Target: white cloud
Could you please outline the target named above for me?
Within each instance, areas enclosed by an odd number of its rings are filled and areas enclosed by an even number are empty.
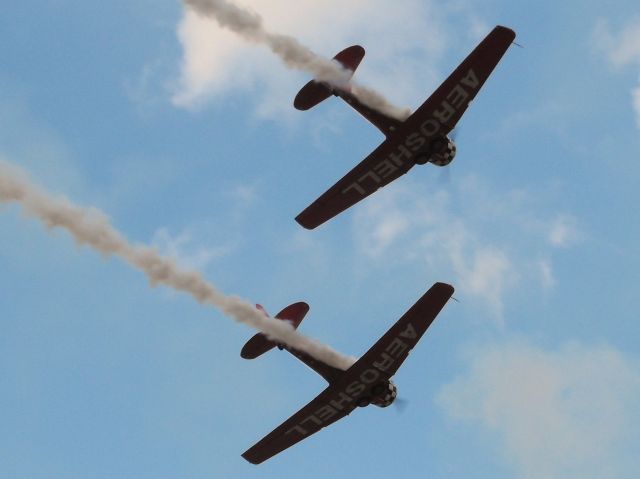
[[[540,275],[541,280],[541,284],[546,288],[551,288],[556,285],[556,281],[553,273],[553,269],[550,260],[541,260],[538,264]]]
[[[560,215],[551,223],[548,235],[548,240],[550,244],[556,247],[566,247],[581,239],[581,234],[577,226],[577,221],[573,217],[566,215]]]
[[[632,19],[623,29],[616,29],[616,33],[612,33],[611,28],[607,22],[603,20],[598,21],[594,30],[594,40],[598,49],[602,51],[606,54],[613,65],[621,67],[640,62],[640,18]]]
[[[410,226],[410,218],[397,207],[394,196],[386,196],[386,199],[392,201],[373,202],[369,204],[358,213],[356,213],[356,220],[358,223],[355,229],[359,232],[365,232],[360,237],[363,252],[367,255],[376,258],[380,258],[394,242],[400,239]]]
[[[172,98],[175,105],[185,107],[194,107],[206,97],[220,92],[231,85],[238,87],[246,88],[252,84],[251,76],[247,74],[247,69],[257,61],[256,53],[250,45],[246,45],[232,33],[219,28],[214,21],[203,18],[192,11],[187,9],[178,28],[178,36],[184,50],[184,55],[182,60],[180,84],[179,89]]]
[[[167,228],[159,228],[154,234],[151,242],[153,247],[157,249],[163,256],[169,257],[188,268],[198,270],[202,270],[209,264],[216,259],[230,253],[231,247],[212,247],[194,246],[195,242],[191,231],[185,230],[177,235],[172,235]]]
[[[428,244],[423,253],[427,255],[427,263],[434,268],[439,263],[445,263],[437,268],[452,269],[455,276],[455,284],[461,295],[473,297],[486,305],[499,326],[503,326],[504,295],[508,287],[514,285],[519,278],[511,259],[503,248],[487,241],[483,241],[466,227],[461,219],[457,219],[451,224],[434,224],[431,232],[427,232],[423,237],[424,245]]]
[[[22,91],[4,87],[0,92],[0,155],[15,158],[20,158],[20,164],[31,172],[50,188],[71,193],[78,197],[94,199],[94,192],[80,173],[80,169],[69,147],[53,125],[48,124],[39,118],[37,110],[30,104],[30,100]]]
[[[378,256],[383,251],[401,234],[407,230],[408,226],[408,221],[406,217],[398,216],[393,217],[389,216],[376,225],[375,229],[372,234],[372,238],[374,245],[370,252],[371,255]]]
[[[632,92],[633,105],[634,109],[636,112],[636,123],[638,128],[640,129],[640,84],[639,86],[635,88]]]
[[[424,193],[424,183],[417,186],[409,180],[391,185],[377,194],[376,201],[365,201],[354,210],[353,234],[357,253],[366,257],[365,265],[388,264],[406,264],[409,268],[439,271],[441,280],[451,280],[456,287],[461,298],[472,299],[485,307],[501,326],[506,294],[517,286],[530,288],[536,284],[549,291],[556,283],[551,256],[554,248],[570,246],[581,237],[575,217],[565,213],[545,212],[545,205],[536,204],[537,197],[523,190],[500,192],[493,191],[474,176],[459,178],[445,190],[437,189],[427,197]]]
[[[442,190],[430,197],[427,201],[423,196],[402,185],[394,185],[374,202],[365,202],[355,213],[354,231],[357,250],[374,261],[404,261],[443,271],[443,278],[452,275],[458,291],[463,295],[473,296],[485,304],[500,323],[502,322],[503,296],[507,283],[515,278],[511,260],[503,248],[488,241],[483,241],[466,226],[468,222],[454,213],[450,204],[451,199],[449,193]]]
[[[236,205],[242,209],[248,208],[253,204],[254,204],[257,198],[257,184],[249,185],[246,184],[242,185],[237,185],[230,190],[229,195]]]
[[[437,402],[453,418],[481,426],[482,430],[496,434],[500,441],[497,447],[520,479],[550,479],[571,477],[592,478],[634,478],[640,463],[633,447],[632,433],[637,435],[640,418],[637,402],[640,395],[640,368],[637,362],[608,346],[587,347],[573,342],[556,351],[546,350],[521,341],[511,341],[474,352],[468,372],[442,388]]]
[[[296,37],[320,54],[329,57],[348,45],[359,43],[369,50],[366,62],[361,66],[360,81],[388,94],[397,102],[404,104],[418,101],[428,89],[424,86],[435,80],[433,65],[444,51],[445,33],[441,10],[433,8],[430,2],[414,0],[400,0],[392,4],[381,0],[357,0],[345,3],[339,0],[326,0],[319,2],[312,0],[246,0],[237,4],[261,14],[268,30]],[[263,47],[246,43],[231,32],[222,29],[212,20],[204,19],[187,9],[178,28],[178,36],[184,50],[178,89],[173,98],[174,104],[194,109],[223,93],[260,89],[261,103],[257,110],[263,114],[272,115],[285,108],[289,110],[293,97],[306,78],[285,69],[273,55]]]
[[[123,87],[125,92],[130,100],[134,105],[141,116],[149,116],[161,105],[166,101],[167,92],[169,88],[165,83],[165,78],[171,74],[171,68],[168,67],[165,61],[156,60],[149,62],[141,67],[140,71],[123,80]]]
[[[503,312],[503,294],[508,278],[513,276],[513,268],[511,262],[503,251],[493,248],[480,248],[473,253],[473,259],[469,262],[472,264],[466,264],[462,258],[454,258],[454,266],[460,278],[460,283],[462,288],[477,296],[485,299],[498,319],[502,322]]]
[[[631,65],[640,66],[640,16],[629,21],[627,25],[613,33],[607,21],[601,20],[596,24],[593,37],[597,49],[605,53],[612,64],[617,67],[623,67]],[[631,98],[632,106],[636,114],[636,124],[640,129],[640,85],[639,85],[631,91]]]

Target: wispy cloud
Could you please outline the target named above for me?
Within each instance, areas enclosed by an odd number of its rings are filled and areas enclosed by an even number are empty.
[[[430,2],[419,2],[415,0],[402,0],[391,5],[381,0],[365,2],[342,2],[338,0],[313,1],[269,0],[246,0],[239,5],[254,17],[263,19],[260,24],[272,31],[303,39],[312,49],[329,58],[346,46],[359,42],[368,49],[369,55],[358,76],[391,95],[395,102],[406,103],[425,93],[425,83],[434,79],[434,66],[444,49],[446,34],[440,9],[433,8]],[[293,96],[305,81],[301,76],[288,73],[263,48],[248,44],[236,35],[220,27],[213,19],[198,15],[193,8],[187,8],[178,28],[178,36],[184,50],[178,89],[174,96],[174,104],[195,109],[222,93],[256,89],[258,85],[262,91],[259,109],[266,114],[280,113],[286,107],[289,111]],[[209,0],[190,1],[190,7],[207,7]],[[274,98],[282,99],[278,110],[269,99]],[[296,15],[289,14],[294,7]]]
[[[640,17],[629,20],[626,26],[613,32],[608,21],[600,19],[595,26],[593,38],[597,48],[604,52],[613,65],[619,67],[623,67],[640,61]]]
[[[640,420],[637,401],[640,396],[640,368],[637,360],[626,356],[610,346],[592,346],[570,343],[557,350],[547,350],[519,340],[513,340],[502,344],[497,344],[472,352],[468,371],[441,389],[437,401],[450,417],[480,426],[481,430],[497,434],[504,459],[513,469],[516,477],[525,479],[578,477],[594,479],[608,477],[633,478],[640,464],[634,445]]]
[[[258,186],[255,184],[238,184],[233,187],[228,193],[229,196],[237,206],[243,209],[249,208],[257,200],[258,192]]]
[[[477,297],[482,298],[487,302],[496,317],[503,325],[503,295],[509,279],[516,279],[511,260],[507,256],[505,252],[499,249],[490,247],[481,247],[472,252],[470,258],[466,259],[461,255],[451,255],[455,270],[459,278],[459,283],[462,289],[466,290]]]
[[[606,55],[611,64],[619,68],[634,65],[640,68],[640,16],[628,21],[627,25],[613,32],[608,22],[602,19],[598,21],[594,29],[593,36],[593,40],[597,49]],[[636,114],[636,119],[637,127],[640,128],[640,85],[631,91],[631,102]]]
[[[539,271],[541,280],[541,284],[546,288],[551,288],[556,285],[556,280],[554,276],[553,269],[550,260],[544,259],[538,262]]]
[[[639,86],[632,90],[632,96],[633,106],[636,112],[636,122],[639,129],[640,127],[640,84]]]
[[[300,334],[286,322],[273,320],[260,312],[250,302],[223,293],[205,279],[199,272],[185,268],[173,259],[165,257],[149,246],[133,244],[113,226],[105,214],[94,208],[82,208],[63,198],[55,197],[30,181],[24,172],[5,162],[0,161],[0,203],[8,204],[17,203],[22,207],[25,214],[39,220],[49,229],[62,229],[69,233],[78,244],[88,246],[106,256],[116,256],[146,275],[152,286],[161,284],[180,292],[187,293],[199,302],[216,308],[235,321],[252,327],[261,331],[270,338],[306,352],[320,360],[345,370],[353,364],[354,359],[343,355],[327,346],[310,339]]]
[[[82,177],[79,164],[75,160],[70,147],[53,126],[43,121],[31,104],[31,99],[21,91],[3,86],[0,90],[0,155],[20,158],[21,164],[44,179],[48,186],[59,187],[78,195],[88,195],[86,184]]]
[[[351,80],[352,72],[344,67],[339,63],[316,53],[293,36],[275,32],[266,28],[261,16],[255,12],[247,9],[231,0],[183,0],[184,6],[194,11],[202,17],[213,19],[221,27],[234,33],[247,42],[265,46],[283,62],[288,68],[305,72],[311,75],[316,80],[340,88],[346,88],[364,104],[371,108],[394,118],[405,120],[412,113],[409,109],[396,107],[382,94]]]
[[[567,247],[582,239],[582,234],[577,225],[577,221],[574,217],[564,214],[566,215],[559,215],[550,225],[548,235],[548,240],[550,244],[556,247]]]
[[[176,235],[171,234],[168,228],[163,227],[158,229],[154,234],[150,244],[155,248],[163,255],[172,258],[186,267],[192,269],[203,270],[214,260],[230,253],[233,247],[229,246],[209,247],[197,245],[192,231],[188,229],[182,231]]]
[[[498,324],[502,325],[506,294],[517,285],[537,283],[547,290],[556,284],[551,257],[552,250],[574,244],[581,236],[577,221],[571,214],[549,211],[550,205],[540,205],[530,198],[531,194],[521,190],[498,193],[475,177],[458,178],[447,190],[440,189],[427,197],[410,183],[392,185],[373,201],[365,201],[354,210],[353,234],[357,252],[368,257],[371,262],[405,263],[414,267],[440,271],[443,278],[452,277],[460,296],[472,298],[491,312]]]
[[[164,60],[150,61],[141,67],[140,71],[127,77],[123,82],[123,87],[125,92],[132,103],[136,108],[139,115],[146,117],[156,112],[158,108],[166,103],[167,92],[170,91],[170,86],[166,84],[166,79],[171,73],[171,69]]]

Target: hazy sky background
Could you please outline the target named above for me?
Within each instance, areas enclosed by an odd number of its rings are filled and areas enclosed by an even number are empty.
[[[149,286],[145,277],[122,262],[77,246],[67,233],[48,230],[13,206],[0,206],[0,476],[15,478],[108,478],[315,477],[635,478],[640,467],[640,331],[637,302],[640,290],[640,12],[636,2],[552,2],[373,0],[242,0],[261,16],[269,30],[292,35],[327,57],[356,42],[368,50],[355,79],[386,94],[395,104],[416,108],[496,23],[512,27],[524,48],[511,47],[461,122],[457,156],[447,172],[433,166],[421,167],[315,231],[302,230],[292,218],[382,141],[379,132],[335,98],[304,114],[292,108],[293,97],[310,76],[288,69],[264,47],[248,44],[175,2],[27,0],[4,5],[0,23],[0,159],[27,171],[36,183],[77,203],[102,209],[131,241],[148,244],[198,270],[222,290],[262,304],[273,314],[291,302],[306,300],[312,307],[300,330],[350,355],[360,355],[437,280],[453,283],[459,303],[449,303],[395,378],[401,396],[409,401],[405,412],[367,407],[258,467],[248,464],[239,455],[325,388],[323,380],[287,354],[275,351],[256,361],[241,360],[239,350],[254,332],[182,294]]]

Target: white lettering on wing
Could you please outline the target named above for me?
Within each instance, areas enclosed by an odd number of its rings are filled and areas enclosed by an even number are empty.
[[[416,330],[412,323],[408,323],[395,337],[391,338],[379,357],[372,361],[371,366],[363,371],[354,379],[339,390],[322,405],[301,420],[294,426],[288,429],[285,434],[297,434],[304,437],[324,427],[335,420],[335,416],[340,412],[355,409],[355,403],[370,386],[379,382],[381,375],[386,381],[389,376],[385,375],[398,361],[402,361],[417,339],[418,335]]]
[[[409,169],[414,155],[429,143],[430,139],[439,132],[443,124],[447,124],[461,108],[466,108],[471,91],[479,88],[480,82],[474,70],[470,68],[458,83],[454,85],[428,119],[420,124],[417,131],[411,131],[379,162],[373,165],[371,169],[363,174],[359,178],[342,189],[342,194],[354,194],[364,197],[372,193],[385,184]]]

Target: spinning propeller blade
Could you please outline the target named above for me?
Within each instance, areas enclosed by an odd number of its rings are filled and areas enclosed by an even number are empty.
[[[402,413],[405,411],[409,401],[406,399],[401,397],[397,397],[399,398],[396,398],[393,404],[394,404],[398,413]]]

